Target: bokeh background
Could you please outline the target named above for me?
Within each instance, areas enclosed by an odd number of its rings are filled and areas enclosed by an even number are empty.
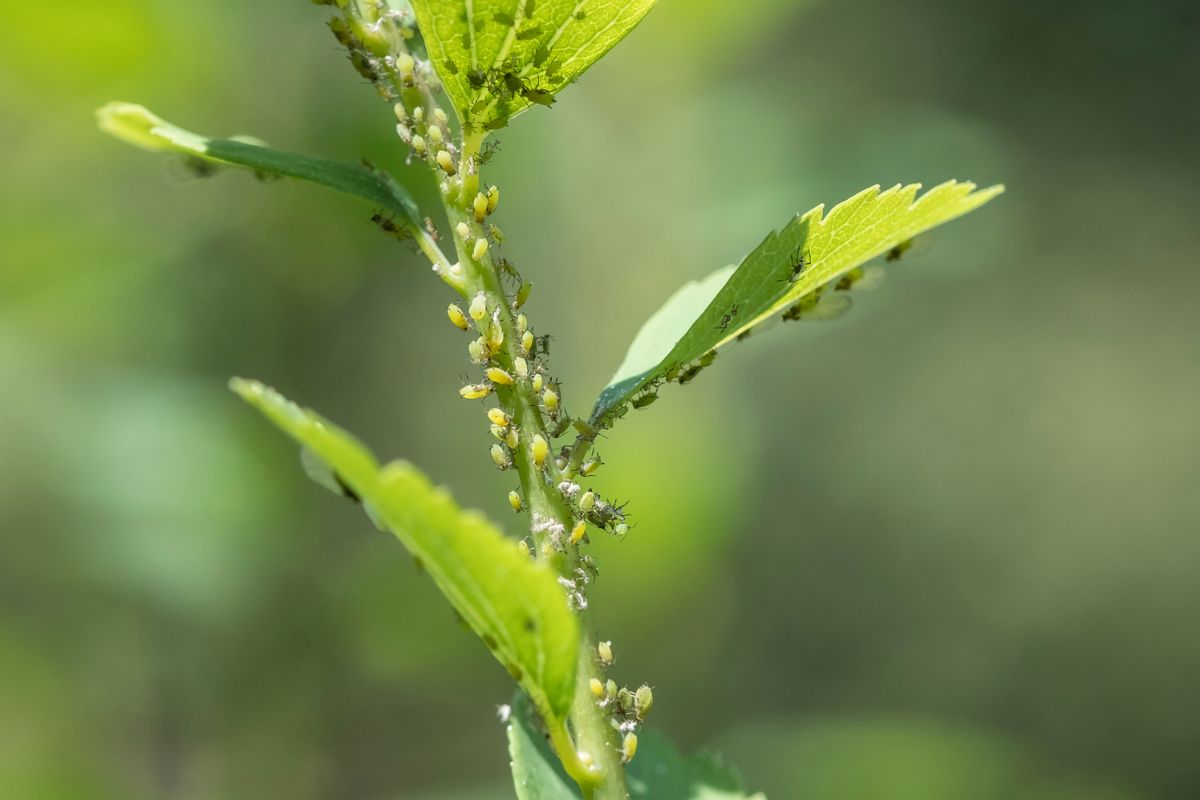
[[[599,488],[633,504],[634,535],[594,546],[603,572],[592,597],[624,682],[656,686],[655,722],[688,748],[718,747],[775,800],[1176,799],[1200,797],[1200,464],[1196,76],[1200,74],[1200,12],[1194,2],[951,0],[662,0],[641,29],[549,110],[531,111],[504,133],[489,175],[504,188],[505,251],[534,282],[533,324],[550,333],[568,407],[582,413],[617,365],[636,328],[681,283],[736,260],[791,214],[877,184],[963,178],[1009,185],[1001,200],[939,232],[929,253],[902,263],[842,321],[779,327],[731,350],[697,382],[626,418],[603,444]],[[16,800],[229,798],[474,800],[511,797],[498,705],[510,683],[390,537],[302,476],[293,447],[224,388],[229,375],[256,376],[351,428],[386,457],[407,457],[516,532],[478,408],[455,399],[467,361],[443,314],[449,293],[415,257],[372,228],[368,206],[317,189],[226,174],[207,180],[97,134],[91,111],[112,98],[141,102],[183,126],[219,135],[251,133],[283,147],[400,167],[387,107],[353,74],[310,3],[149,0],[43,4],[1,1],[0,61],[0,797]]]

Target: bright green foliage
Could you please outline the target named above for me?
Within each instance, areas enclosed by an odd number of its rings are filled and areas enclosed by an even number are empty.
[[[257,382],[235,379],[230,387],[333,469],[342,482],[400,539],[467,622],[532,699],[541,714],[553,724],[564,721],[573,697],[580,633],[576,616],[569,610],[564,594],[550,569],[532,561],[479,514],[460,509],[445,490],[434,487],[424,475],[406,462],[394,462],[380,469],[374,457],[350,435]]]
[[[899,246],[923,232],[976,209],[1003,191],[1002,185],[976,191],[974,183],[948,181],[915,198],[921,185],[896,186],[881,193],[876,185],[839,204],[826,216],[822,205],[796,217],[780,231],[774,231],[735,269],[726,268],[681,289],[642,328],[613,379],[602,393],[593,412],[593,420],[603,421],[641,390],[664,379],[785,309],[796,308],[798,314],[810,302],[814,307],[819,294],[857,268]]]
[[[461,120],[472,129],[494,130],[503,127],[513,117],[535,104],[549,105],[560,90],[574,80],[629,33],[653,6],[655,0],[412,0],[428,53]]]
[[[114,101],[96,111],[101,129],[128,143],[153,151],[179,154],[203,164],[240,167],[253,171],[261,180],[285,176],[297,178],[365,199],[399,216],[396,223],[416,226],[421,217],[415,202],[406,190],[387,173],[369,167],[273,149],[250,137],[218,139],[198,135],[166,122],[141,105]]]
[[[712,755],[700,753],[685,760],[665,737],[652,730],[640,734],[638,753],[628,767],[628,784],[631,800],[767,800],[763,794],[748,795],[738,774]],[[530,703],[519,692],[513,702],[508,737],[517,800],[580,800],[579,791],[564,773],[539,730]]]

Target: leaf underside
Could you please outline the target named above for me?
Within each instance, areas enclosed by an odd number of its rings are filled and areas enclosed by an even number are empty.
[[[566,719],[573,696],[580,633],[578,622],[552,572],[529,558],[478,513],[462,510],[445,490],[435,487],[411,464],[396,461],[381,468],[369,451],[349,434],[257,382],[234,379],[231,388],[332,469],[342,484],[351,489],[373,516],[397,536],[464,619],[525,691],[545,718],[558,721]]]
[[[655,731],[640,732],[637,755],[626,769],[631,800],[767,800],[763,794],[748,795],[739,775],[715,756],[703,753],[684,759],[667,738]],[[528,700],[520,693],[514,698],[508,731],[509,749],[517,800],[580,800],[580,792],[566,775],[547,744]]]
[[[976,191],[974,183],[951,181],[936,186],[917,199],[920,184],[898,185],[882,192],[876,185],[837,205],[827,216],[823,205],[795,217],[779,231],[773,231],[737,268],[727,267],[681,289],[640,329],[623,362],[599,398],[591,416],[594,424],[607,425],[639,392],[655,390],[664,380],[783,311],[798,319],[833,298],[821,295],[830,287],[849,280],[866,263],[904,245],[922,233],[980,207],[1003,191],[1002,185]]]
[[[513,117],[536,104],[549,105],[556,94],[573,81],[628,34],[654,5],[655,0],[413,0],[412,4],[429,56],[462,123],[472,129],[493,130],[504,126]]]
[[[97,116],[101,129],[126,142],[152,151],[178,154],[215,167],[235,167],[249,170],[261,179],[291,177],[326,187],[364,199],[396,215],[398,224],[415,227],[421,224],[418,207],[406,189],[387,173],[363,164],[355,164],[274,149],[247,137],[221,139],[202,136],[170,124],[140,105],[115,102],[98,109]]]

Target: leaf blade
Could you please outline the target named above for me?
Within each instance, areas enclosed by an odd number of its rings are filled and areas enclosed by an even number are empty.
[[[562,721],[566,716],[573,698],[580,626],[552,572],[529,558],[478,513],[460,509],[446,490],[434,487],[416,467],[399,461],[380,468],[374,457],[349,434],[257,382],[235,379],[230,387],[284,431],[331,466],[339,477],[407,547],[457,610],[548,719]]]
[[[770,232],[757,248],[734,270],[660,360],[630,376],[629,357],[602,392],[592,413],[593,424],[610,424],[614,416],[638,392],[661,381],[665,375],[734,340],[784,310],[820,296],[825,289],[864,264],[928,230],[977,209],[1003,191],[1003,185],[976,191],[974,183],[948,181],[917,197],[920,184],[898,185],[881,193],[876,185],[856,194],[825,214],[823,205],[795,217],[780,230]],[[794,268],[802,256],[805,264],[797,274]],[[680,326],[676,318],[670,331],[677,332]],[[650,359],[643,357],[636,362],[643,367]],[[722,270],[705,280],[715,280]]]
[[[195,134],[165,121],[142,106],[130,103],[114,102],[101,107],[96,113],[99,126],[102,130],[127,143],[155,152],[176,153],[219,166],[230,166],[249,170],[260,176],[295,178],[365,199],[398,215],[407,226],[419,227],[421,216],[416,203],[406,189],[388,174],[368,167],[324,158],[274,149],[245,137],[222,139]]]
[[[620,42],[654,6],[654,0],[442,0],[413,0],[412,5],[430,56],[461,121],[473,128],[491,130],[502,127],[512,118],[538,104],[550,105],[554,97]]]

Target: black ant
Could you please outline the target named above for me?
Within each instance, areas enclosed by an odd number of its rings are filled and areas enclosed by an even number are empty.
[[[403,239],[407,237],[409,233],[406,227],[396,224],[394,218],[386,216],[382,212],[377,212],[371,218],[371,222],[377,225],[385,232],[399,239]]]
[[[739,305],[735,304],[730,309],[722,318],[718,326],[721,331],[725,332],[733,318],[737,316],[739,308]]]
[[[795,283],[799,278],[803,271],[808,267],[811,262],[811,257],[807,250],[801,251],[802,244],[796,248],[792,253],[789,259],[790,263],[789,267],[790,273],[785,280],[789,283]]]

